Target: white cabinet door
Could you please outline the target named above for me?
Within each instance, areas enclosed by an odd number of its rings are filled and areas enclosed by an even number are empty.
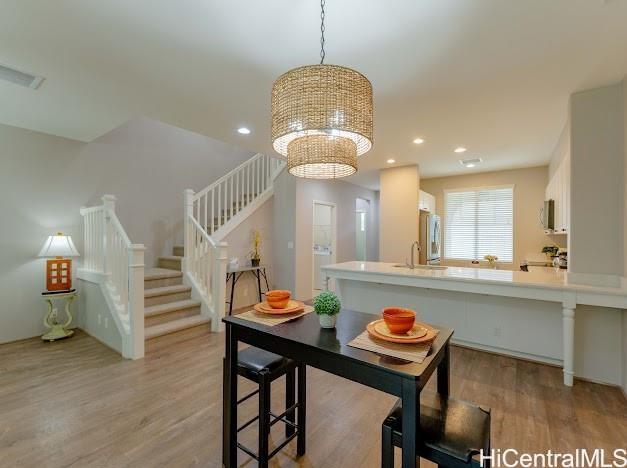
[[[435,214],[435,198],[433,195],[421,190],[419,192],[419,210],[428,211]]]

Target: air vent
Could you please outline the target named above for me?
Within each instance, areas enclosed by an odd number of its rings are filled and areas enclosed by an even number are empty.
[[[17,70],[9,67],[5,65],[0,64],[0,79],[19,85],[33,89],[37,89],[41,84],[44,80],[44,78],[39,76],[35,76],[28,73]]]
[[[476,166],[482,162],[482,158],[473,158],[471,159],[463,159],[459,160],[460,164],[468,168],[472,168]]]

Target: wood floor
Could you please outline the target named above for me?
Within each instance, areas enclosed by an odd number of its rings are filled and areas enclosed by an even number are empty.
[[[36,339],[0,346],[0,467],[92,467],[221,466],[221,405],[223,334],[208,334],[195,329],[179,338],[164,338],[152,344],[144,360],[127,361],[92,338],[79,331],[75,337],[61,342],[43,343]],[[571,451],[577,448],[623,448],[627,439],[627,403],[620,389],[577,381],[572,389],[563,386],[560,369],[455,347],[452,352],[452,395],[492,407],[492,439],[494,448],[515,448],[526,451]],[[294,460],[295,442],[288,446],[273,461],[272,466],[337,467],[375,467],[379,465],[380,423],[394,401],[393,397],[311,368],[308,374],[308,412],[307,455],[299,460]],[[282,408],[283,381],[274,386],[273,403]],[[257,431],[252,426],[242,439],[253,446]],[[256,466],[243,454],[239,454],[242,466]],[[255,411],[256,401],[248,401],[243,413]],[[279,442],[281,429],[278,424],[274,426],[273,439]]]

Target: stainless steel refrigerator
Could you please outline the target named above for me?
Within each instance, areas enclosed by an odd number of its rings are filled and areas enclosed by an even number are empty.
[[[439,216],[431,213],[420,211],[419,218],[419,239],[420,247],[419,263],[427,265],[439,265],[441,253],[441,225]]]

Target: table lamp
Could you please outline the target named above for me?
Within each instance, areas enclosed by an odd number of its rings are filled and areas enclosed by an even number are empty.
[[[71,237],[59,232],[55,235],[48,237],[38,256],[41,257],[54,257],[54,259],[48,259],[46,263],[46,289],[49,291],[65,291],[71,289],[72,285],[71,259],[65,257],[75,257],[80,256],[72,241]]]

